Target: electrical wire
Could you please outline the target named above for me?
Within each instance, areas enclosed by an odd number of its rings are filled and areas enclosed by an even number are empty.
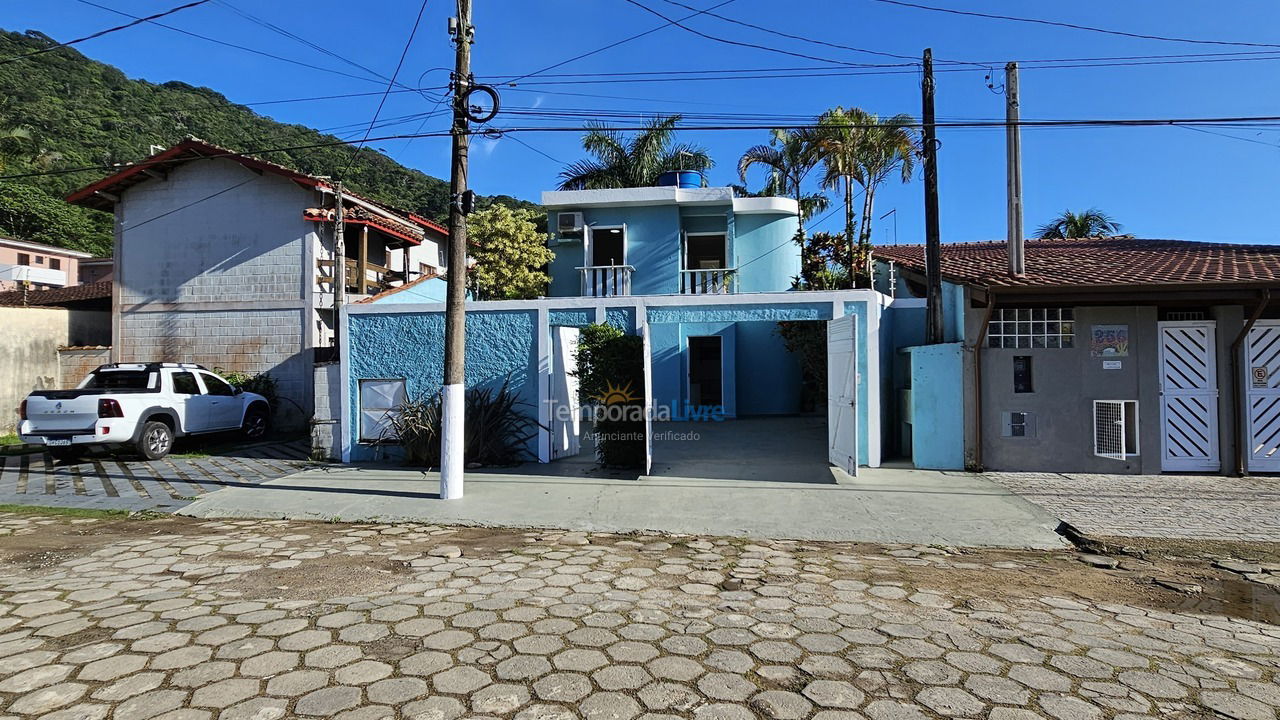
[[[1195,44],[1226,46],[1261,47],[1280,48],[1280,44],[1234,41],[1221,41],[1172,37],[1128,32],[1064,22],[1032,18],[1027,18],[938,7],[900,0],[870,0],[874,2],[935,12],[1051,26],[1139,39]]]
[[[343,169],[342,174],[346,173],[359,156],[375,125],[396,82],[415,37],[429,0],[422,0],[420,7],[408,38],[400,55],[399,60],[376,109],[363,138]]]
[[[149,16],[138,18],[128,23],[99,31],[79,38],[40,49],[26,54],[0,59],[0,65],[2,65],[47,53],[60,48],[66,47],[97,38],[176,13],[183,10],[199,6],[207,3],[212,0],[196,0],[186,4],[158,13]]]

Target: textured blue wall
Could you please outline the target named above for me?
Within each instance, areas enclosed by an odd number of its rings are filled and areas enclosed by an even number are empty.
[[[739,214],[734,216],[735,234],[731,264],[739,268],[738,292],[770,292],[785,291],[791,288],[792,279],[800,274],[800,247],[793,241],[798,228],[798,219],[794,216],[771,214]]]
[[[352,461],[375,459],[374,447],[358,444],[358,380],[380,378],[405,378],[409,399],[438,395],[443,381],[444,318],[442,313],[349,314],[347,349],[350,378],[348,393],[351,400],[348,426]],[[466,387],[497,387],[510,377],[510,386],[527,405],[523,410],[532,417],[537,417],[536,311],[492,311],[488,312],[469,312],[466,317]],[[530,452],[536,456],[536,441],[530,444]]]
[[[912,403],[912,457],[914,466],[921,469],[960,470],[964,468],[963,371],[961,342],[911,347]]]
[[[608,308],[606,311],[606,319],[605,324],[610,325],[621,330],[626,334],[636,334],[636,325],[635,310],[632,306],[623,308]]]
[[[550,310],[548,314],[549,325],[556,326],[565,326],[582,327],[595,323],[595,312],[593,308],[576,308],[570,309]]]

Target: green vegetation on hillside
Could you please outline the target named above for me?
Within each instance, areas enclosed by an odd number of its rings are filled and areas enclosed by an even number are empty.
[[[63,48],[32,59],[0,65],[0,130],[21,129],[19,136],[0,142],[0,176],[139,161],[149,155],[152,146],[169,146],[190,135],[242,152],[328,143],[339,139],[301,125],[280,123],[230,101],[215,91],[178,82],[159,84],[130,79],[114,67],[91,60],[73,49]],[[74,190],[107,174],[103,169],[0,181],[0,234],[107,255],[111,252],[111,217],[104,213],[66,205],[61,199]],[[367,148],[342,178],[351,190],[443,222],[448,211],[448,183],[405,167],[379,152]],[[348,145],[263,154],[263,158],[313,175],[333,175],[341,171],[355,150]],[[0,57],[17,56],[53,44],[50,38],[33,30],[25,34],[0,30]],[[479,203],[536,207],[501,195]]]

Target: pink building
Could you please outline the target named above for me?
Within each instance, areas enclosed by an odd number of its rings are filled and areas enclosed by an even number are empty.
[[[90,254],[47,245],[4,238],[0,238],[0,291],[18,289],[26,281],[31,289],[52,289],[80,284],[79,262],[92,259]]]
[[[80,260],[78,264],[78,284],[85,285],[105,281],[112,281],[114,277],[114,258],[90,258]]]

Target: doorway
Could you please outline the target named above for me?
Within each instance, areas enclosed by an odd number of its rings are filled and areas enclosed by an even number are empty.
[[[625,234],[622,227],[592,227],[590,237],[591,252],[590,265],[597,267],[609,267],[625,265]]]
[[[1220,468],[1218,440],[1218,397],[1215,336],[1216,326],[1215,321],[1178,321],[1159,323],[1160,342],[1162,451],[1161,470],[1166,471],[1211,471]]]
[[[690,270],[719,269],[726,269],[727,263],[726,234],[689,234],[686,238],[686,248],[685,269]]]
[[[723,343],[720,335],[688,337],[688,403],[690,408],[720,407],[724,405]]]

